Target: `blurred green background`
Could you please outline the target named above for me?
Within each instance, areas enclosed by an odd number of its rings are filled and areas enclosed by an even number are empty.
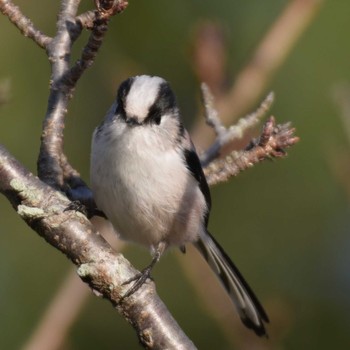
[[[350,2],[346,0],[327,1],[323,5],[265,91],[275,90],[276,101],[271,111],[279,122],[292,121],[302,141],[291,149],[286,159],[260,164],[227,183],[212,188],[213,208],[209,227],[239,267],[262,301],[271,317],[270,341],[255,339],[254,333],[242,336],[243,328],[238,322],[232,325],[233,331],[241,340],[231,342],[198,297],[178,262],[182,257],[174,250],[168,253],[154,271],[158,292],[185,331],[200,349],[345,349],[350,347],[350,244],[349,193],[346,186],[350,183],[350,147],[338,107],[331,95],[334,87],[350,79]],[[199,112],[199,84],[192,69],[191,50],[194,28],[207,19],[222,24],[227,42],[227,80],[232,81],[249,60],[259,42],[290,1],[282,0],[163,1],[159,0],[131,1],[127,10],[113,19],[106,40],[94,65],[81,79],[70,107],[66,125],[65,149],[72,164],[88,179],[90,138],[94,128],[100,121],[112,100],[120,81],[130,75],[146,73],[162,76],[170,81],[176,93],[188,129]],[[26,343],[72,265],[65,257],[46,243],[20,220],[5,198],[0,196],[0,349],[19,349]],[[0,86],[9,86],[9,98],[0,108],[0,141],[27,167],[35,172],[43,117],[46,109],[50,68],[44,52],[31,41],[24,38],[4,16],[0,16]],[[92,296],[68,335],[63,349],[135,349],[139,347],[134,332],[107,302]],[[15,1],[39,28],[50,35],[54,33],[58,2],[40,0],[34,1]],[[148,251],[130,245],[124,253],[139,269],[149,261]],[[76,58],[88,35],[84,35],[75,51]],[[89,9],[92,2],[84,1],[82,8]]]

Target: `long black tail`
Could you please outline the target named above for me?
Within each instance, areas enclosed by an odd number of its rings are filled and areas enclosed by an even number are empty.
[[[264,324],[264,322],[269,322],[268,316],[259,301],[235,265],[222,248],[208,231],[195,245],[218,277],[238,310],[241,319],[245,326],[253,330],[258,336],[267,336]]]

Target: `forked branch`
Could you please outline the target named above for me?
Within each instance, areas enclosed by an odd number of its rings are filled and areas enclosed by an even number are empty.
[[[286,149],[297,143],[300,139],[294,135],[295,129],[291,127],[290,123],[276,125],[275,117],[270,117],[264,126],[261,134],[257,139],[253,139],[245,150],[233,151],[227,156],[221,157],[222,150],[230,144],[243,137],[247,131],[259,123],[263,116],[267,113],[273,102],[275,96],[271,91],[257,109],[257,110],[242,118],[235,124],[227,128],[222,123],[214,106],[214,100],[207,85],[202,84],[202,95],[206,121],[209,126],[213,128],[216,134],[216,138],[214,142],[201,156],[201,161],[208,184],[211,185],[226,181],[232,176],[236,176],[241,172],[266,159],[280,158],[286,155]]]
[[[280,125],[276,125],[275,119],[274,117],[270,117],[264,126],[260,137],[252,141],[245,151],[234,151],[225,157],[213,160],[208,166],[204,168],[204,172],[209,185],[214,185],[218,183],[226,181],[232,176],[236,176],[241,172],[249,168],[266,159],[280,158],[286,156],[286,149],[292,146],[298,142],[299,138],[294,135],[295,129],[291,127],[290,123]]]
[[[216,134],[216,138],[213,144],[200,157],[202,165],[206,166],[215,159],[220,156],[220,151],[228,144],[242,138],[248,130],[252,128],[258,124],[270,108],[274,100],[274,96],[273,91],[269,93],[256,111],[238,120],[237,124],[231,125],[228,129],[224,126],[214,106],[214,100],[207,85],[203,83],[201,87],[203,103],[205,111],[205,118],[208,125],[213,128]]]

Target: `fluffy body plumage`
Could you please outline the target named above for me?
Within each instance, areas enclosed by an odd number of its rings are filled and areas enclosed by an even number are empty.
[[[187,132],[182,126],[174,94],[166,81],[158,77],[139,76],[129,79],[121,84],[115,101],[108,112],[103,122],[95,131],[93,136],[91,162],[91,185],[98,208],[104,212],[121,238],[147,246],[155,253],[161,254],[167,246],[176,246],[183,248],[187,242],[194,243],[220,280],[238,309],[241,319],[247,327],[251,328],[259,335],[265,335],[264,321],[268,323],[268,317],[257,299],[231,260],[207,230],[207,225],[210,208],[210,193],[197,155]]]

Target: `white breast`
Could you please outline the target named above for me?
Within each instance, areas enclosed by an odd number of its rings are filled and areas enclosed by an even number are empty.
[[[154,246],[162,240],[174,245],[181,245],[189,241],[195,241],[202,229],[203,214],[206,203],[196,181],[185,166],[177,150],[170,145],[163,144],[161,148],[158,142],[159,138],[154,131],[140,127],[135,127],[122,130],[115,128],[109,137],[94,137],[92,148],[91,171],[91,185],[97,205],[107,216],[122,238],[149,246]]]

